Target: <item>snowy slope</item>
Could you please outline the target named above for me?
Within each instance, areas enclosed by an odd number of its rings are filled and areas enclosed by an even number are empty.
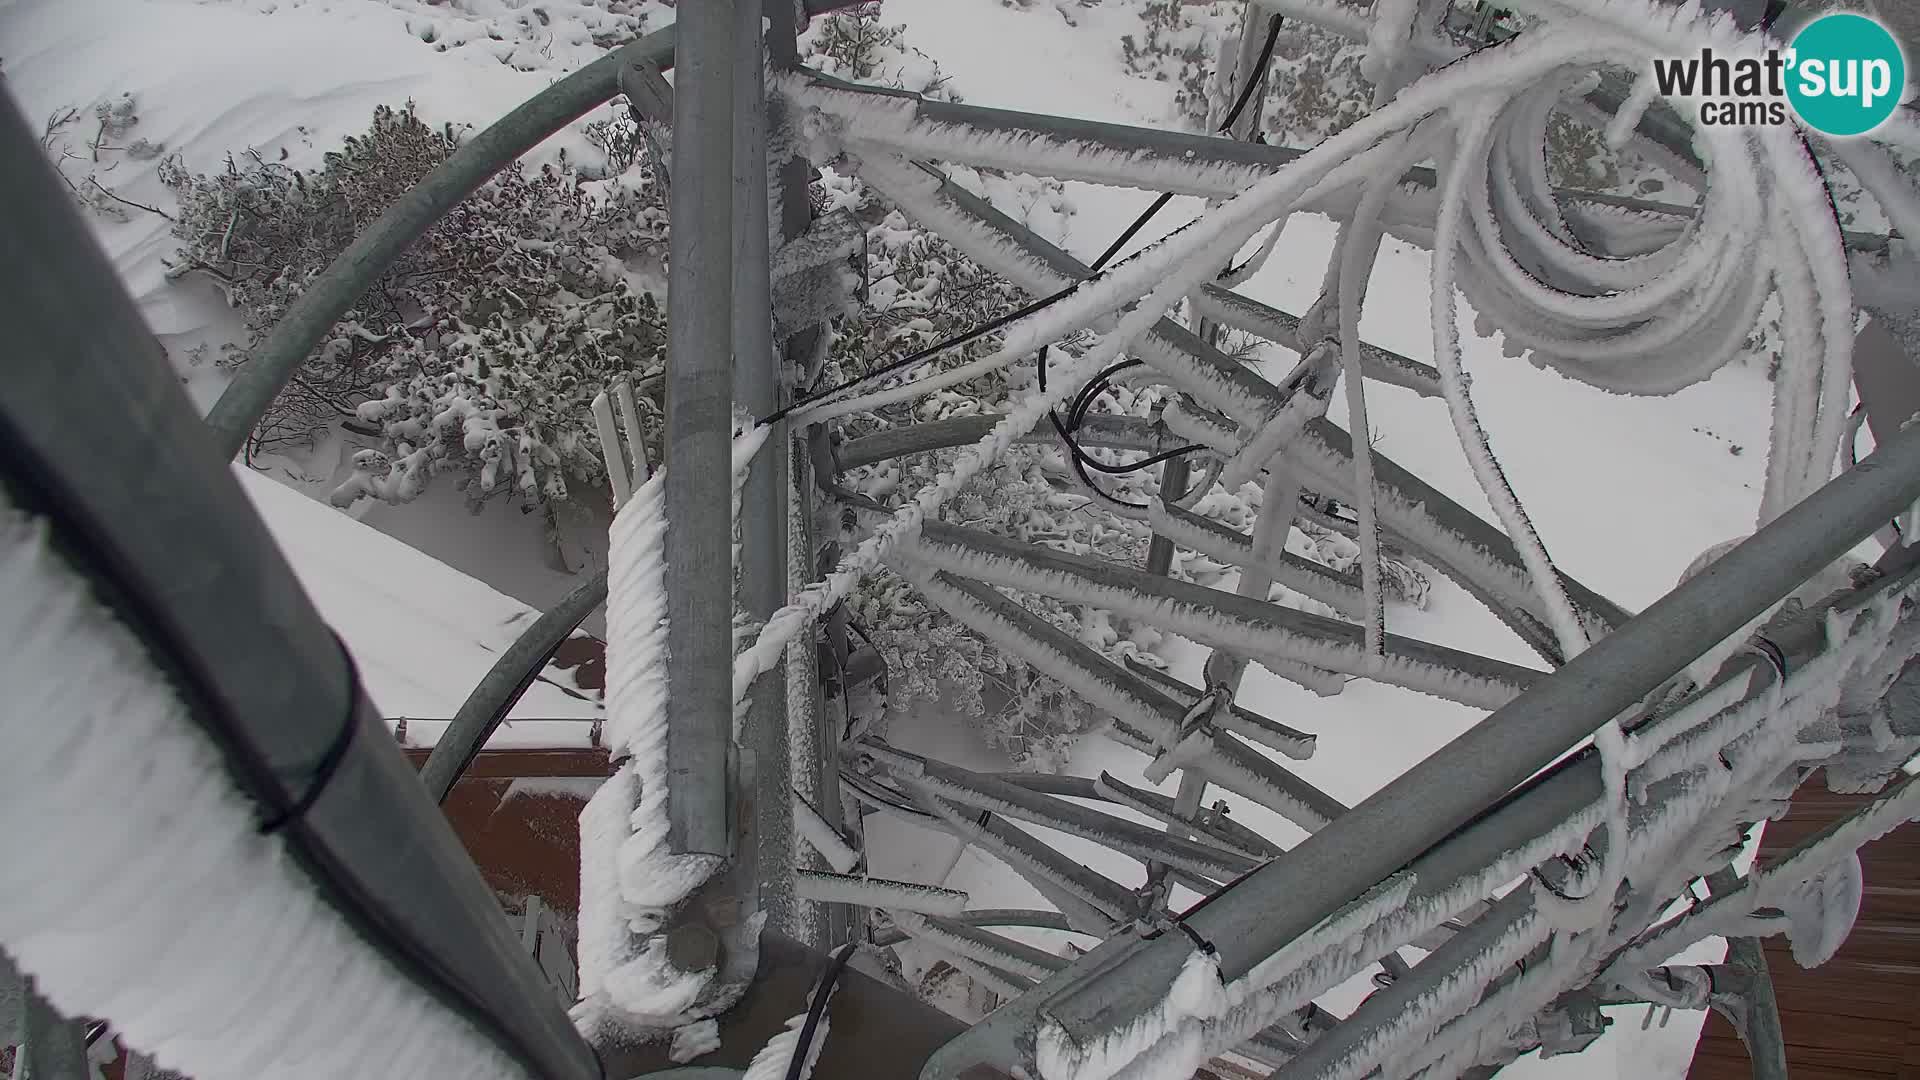
[[[321,614],[347,645],[372,700],[386,717],[449,718],[499,655],[538,614],[530,608],[305,495],[242,466],[233,469]],[[568,675],[552,669],[528,689],[512,716],[569,719],[575,722],[506,724],[494,737],[489,746],[585,746],[599,704],[566,688]],[[409,745],[431,745],[441,725],[409,722],[407,736]]]

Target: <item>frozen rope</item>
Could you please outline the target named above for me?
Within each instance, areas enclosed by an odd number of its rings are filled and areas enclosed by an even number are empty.
[[[1370,654],[1384,654],[1385,618],[1373,456],[1360,352],[1359,318],[1382,235],[1376,221],[1404,168],[1423,155],[1423,145],[1411,130],[1397,137],[1386,169],[1367,182],[1352,220],[1343,225],[1344,238],[1335,257],[1338,261],[1339,342],[1352,439],[1363,601],[1364,646]]]

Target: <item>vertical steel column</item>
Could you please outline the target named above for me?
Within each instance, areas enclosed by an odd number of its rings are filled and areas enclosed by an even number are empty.
[[[812,800],[815,808],[828,823],[844,832],[848,827],[838,775],[839,731],[829,718],[815,637],[808,635],[795,645],[795,673],[809,678],[801,692],[812,699],[809,717],[789,717],[789,742],[795,790]],[[790,553],[790,568],[807,576],[789,581],[790,588],[817,579],[819,550],[808,514],[819,481],[815,459],[831,461],[823,429],[816,427],[784,439],[795,493],[795,516],[788,522],[794,550]],[[811,165],[801,153],[795,152],[773,164],[779,209],[778,226],[782,241],[791,241],[806,232],[814,215],[809,196]],[[845,905],[795,900],[796,915],[805,925],[789,933],[820,948],[831,948],[851,938],[865,916]],[[798,64],[797,36],[801,28],[802,6],[794,0],[766,0],[768,60],[777,68]],[[819,360],[822,326],[797,329],[779,344],[787,391],[812,377],[809,368]],[[787,124],[786,106],[777,98],[768,102],[768,130],[778,133]],[[806,15],[819,16],[824,10],[808,4]],[[810,721],[811,727],[804,731],[792,725]],[[832,637],[833,618],[825,621]],[[844,621],[844,608],[833,616]]]
[[[669,323],[665,432],[668,586],[670,727],[667,752],[669,783],[669,841],[674,852],[731,855],[730,800],[732,605],[730,476],[732,379],[732,186],[734,67],[734,4],[729,0],[705,0],[681,6],[678,19],[672,164]]]
[[[1228,138],[1244,141],[1258,125],[1264,101],[1265,71],[1255,71],[1262,43],[1260,10],[1254,0],[1246,0],[1237,45],[1232,48],[1232,68],[1228,68],[1229,47],[1223,42],[1219,83],[1225,90],[1219,117],[1223,119],[1237,97],[1244,79],[1257,79],[1260,83],[1246,107],[1226,133]],[[1185,820],[1194,820],[1205,797],[1208,781],[1196,769],[1181,769],[1175,802],[1175,814]],[[1168,461],[1162,469],[1160,499],[1170,505],[1184,495],[1192,482],[1190,460],[1184,456]],[[1169,575],[1176,547],[1170,538],[1155,533],[1150,542],[1146,568],[1150,574]],[[1253,569],[1242,569],[1243,596],[1257,592],[1259,600],[1266,600],[1270,581]],[[1222,335],[1222,327],[1208,318],[1196,319],[1196,335],[1208,346],[1217,347]],[[1231,675],[1223,681],[1237,698],[1239,678],[1246,663],[1229,658],[1225,664]],[[1163,864],[1149,866],[1149,879],[1156,904],[1163,895],[1160,885],[1166,875]],[[1215,685],[1216,660],[1224,655],[1216,651],[1206,664],[1206,690]],[[1261,521],[1280,509],[1263,503]],[[1291,521],[1290,512],[1281,526],[1282,546]],[[1191,835],[1170,823],[1167,832],[1182,836]],[[1254,550],[1259,553],[1258,530]],[[1210,126],[1219,126],[1210,115]]]
[[[1788,1062],[1778,1006],[1762,942],[1756,937],[1735,937],[1727,939],[1726,973],[1739,985],[1725,989],[1737,993],[1746,1000],[1747,1008],[1743,1024],[1737,1024],[1737,1030],[1748,1051],[1754,1080],[1788,1080]],[[1742,878],[1729,867],[1708,876],[1707,883],[1711,894],[1719,897],[1739,887]]]
[[[754,417],[770,415],[778,406],[777,360],[772,337],[767,131],[762,3],[745,0],[734,11],[733,252],[734,401]],[[755,895],[771,926],[795,933],[791,873],[794,853],[785,664],[773,665],[753,684],[745,728],[740,734],[740,786],[745,817],[735,872],[745,897]],[[785,422],[776,425],[746,479],[741,500],[740,598],[750,619],[764,620],[787,602],[788,435]]]

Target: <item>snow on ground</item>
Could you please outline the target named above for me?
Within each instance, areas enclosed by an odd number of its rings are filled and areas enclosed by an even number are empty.
[[[499,655],[537,615],[533,609],[268,477],[238,464],[233,469],[319,611],[348,647],[371,699],[386,717],[450,718]],[[567,675],[554,670],[528,688],[512,716],[562,719],[561,723],[506,723],[489,746],[585,745],[599,704],[566,688]],[[408,722],[409,745],[431,745],[443,724]]]
[[[130,134],[161,145],[193,171],[215,171],[227,157],[253,151],[296,168],[316,168],[344,137],[364,131],[377,105],[414,101],[425,121],[483,128],[564,74],[605,53],[595,41],[619,40],[671,23],[671,8],[653,1],[616,5],[560,0],[534,5],[504,0],[466,0],[454,5],[407,0],[0,0],[0,67],[7,89],[36,129],[57,112],[76,107],[81,116],[65,135],[71,149],[88,158],[93,105],[133,93],[139,122]],[[471,514],[449,478],[405,508],[360,502],[353,516],[533,607],[545,610],[573,587],[590,550],[604,553],[604,520],[596,537],[569,542],[565,571],[557,567],[543,520],[501,500]],[[210,359],[194,364],[189,356],[203,344],[210,358],[245,332],[212,283],[194,277],[167,282],[164,262],[178,246],[170,220],[133,210],[124,223],[89,215],[94,231],[202,409],[212,405],[227,377]],[[173,197],[157,177],[158,160],[122,159],[97,177],[122,198],[172,212]],[[322,500],[332,487],[302,482],[340,476],[340,443],[333,439],[300,461],[275,460],[275,476]],[[536,164],[564,151],[577,160],[597,160],[575,126],[536,148],[527,160]],[[66,172],[79,184],[93,169],[69,160]],[[592,633],[605,625],[598,613],[585,626]]]

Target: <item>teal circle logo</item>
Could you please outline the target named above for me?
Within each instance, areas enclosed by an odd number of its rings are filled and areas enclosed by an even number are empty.
[[[1874,19],[1851,13],[1831,13],[1812,20],[1792,40],[1788,62],[1787,95],[1795,111],[1808,126],[1831,136],[1852,136],[1870,132],[1891,115],[1904,93],[1907,75],[1901,48],[1895,38]]]

